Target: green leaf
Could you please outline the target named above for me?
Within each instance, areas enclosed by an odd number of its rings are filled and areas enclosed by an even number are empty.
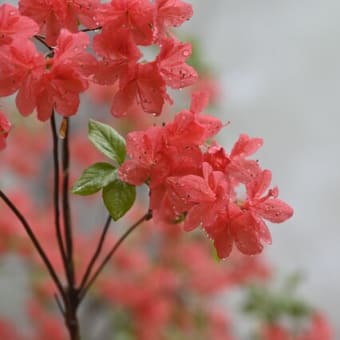
[[[136,197],[136,191],[135,187],[128,184],[117,179],[103,189],[103,197],[104,203],[111,216],[114,221],[116,221],[122,217],[130,209],[134,202]]]
[[[125,159],[126,155],[126,146],[124,138],[115,130],[110,126],[94,120],[89,120],[88,128],[88,132],[89,138],[96,148],[106,156],[112,160],[118,165],[122,164]]]
[[[288,314],[294,318],[299,318],[304,317],[311,313],[311,310],[307,304],[303,301],[298,300],[288,301],[286,308],[287,314]]]
[[[101,189],[105,187],[112,182],[117,178],[117,171],[111,164],[107,163],[96,163],[84,170],[84,171],[78,180],[74,184],[71,190],[73,194],[84,195],[88,195],[93,194],[97,192]]]

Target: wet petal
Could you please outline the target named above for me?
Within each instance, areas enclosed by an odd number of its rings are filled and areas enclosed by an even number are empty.
[[[293,215],[293,209],[286,203],[285,202],[278,199],[269,199],[262,203],[257,205],[255,209],[258,214],[259,215],[265,219],[266,219],[274,223],[279,223],[283,222],[289,218]]]

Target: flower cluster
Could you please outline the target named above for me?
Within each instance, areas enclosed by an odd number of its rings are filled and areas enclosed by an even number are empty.
[[[102,32],[94,37],[93,47],[99,58],[98,65],[94,77],[94,81],[103,85],[110,85],[117,81],[119,85],[119,91],[115,94],[111,110],[112,114],[119,117],[125,115],[129,107],[136,101],[145,112],[160,114],[165,100],[171,103],[171,99],[166,92],[166,86],[176,89],[193,84],[197,78],[197,72],[184,62],[191,56],[191,44],[179,42],[168,30],[169,27],[179,26],[186,20],[190,19],[192,12],[191,6],[181,1],[158,0],[151,4],[148,0],[130,1],[113,1],[109,4],[104,4],[99,8],[97,19],[102,28]],[[137,62],[142,56],[139,45],[144,46],[157,45],[160,50],[158,56],[152,62]]]
[[[88,86],[86,78],[88,66],[94,64],[95,58],[85,52],[89,42],[88,36],[81,32],[73,34],[62,28],[55,45],[44,57],[29,38],[38,33],[39,27],[32,19],[22,16],[17,9],[9,5],[5,4],[0,7],[0,16],[4,17],[1,28],[3,37],[0,47],[0,96],[7,96],[17,92],[16,101],[17,108],[22,115],[26,116],[37,110],[38,118],[43,121],[49,119],[54,109],[59,113],[65,116],[76,114],[79,104],[79,93],[83,92]]]
[[[197,72],[185,62],[191,56],[191,45],[177,40],[169,31],[170,27],[178,26],[192,16],[192,6],[181,1],[159,0],[152,2],[148,0],[123,0],[102,4],[97,0],[68,1],[20,0],[18,9],[6,3],[0,7],[0,96],[7,96],[17,92],[16,102],[19,112],[26,116],[37,110],[38,118],[43,121],[49,119],[53,110],[64,116],[71,116],[77,113],[79,105],[79,94],[85,91],[91,82],[104,85],[118,84],[119,90],[113,95],[112,114],[116,116],[124,116],[130,107],[136,103],[146,112],[158,115],[162,110],[165,101],[172,102],[166,90],[167,86],[176,89],[193,84],[197,78]],[[142,56],[139,46],[158,46],[159,52],[154,61],[148,62],[141,60]],[[96,58],[86,51],[90,42],[89,37],[83,32],[78,32],[83,27],[83,31],[95,30],[98,34],[94,35],[92,48],[96,54]],[[45,54],[41,53],[33,43],[32,37],[49,49]]]
[[[271,243],[270,233],[264,220],[276,223],[280,223],[292,216],[293,210],[284,202],[278,199],[278,187],[268,190],[271,180],[271,172],[261,168],[257,161],[248,159],[262,144],[261,138],[251,138],[245,134],[241,135],[229,154],[216,143],[207,143],[222,127],[221,121],[216,118],[202,114],[207,99],[204,93],[195,93],[193,98],[190,110],[183,110],[176,115],[173,121],[161,127],[152,127],[144,131],[130,132],[127,137],[127,151],[130,158],[123,163],[119,171],[120,179],[137,186],[147,181],[150,189],[150,207],[158,221],[183,224],[184,230],[189,231],[201,225],[205,231],[213,240],[219,257],[224,258],[230,255],[233,244],[244,254],[256,254],[262,251],[264,243]],[[238,195],[240,188],[245,188],[245,196]]]

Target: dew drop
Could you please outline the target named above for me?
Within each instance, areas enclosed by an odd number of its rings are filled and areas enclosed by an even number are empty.
[[[182,54],[183,54],[184,57],[188,57],[190,54],[191,53],[187,50],[184,50]]]

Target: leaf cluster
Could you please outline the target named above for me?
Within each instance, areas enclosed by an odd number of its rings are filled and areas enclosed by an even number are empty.
[[[94,120],[90,120],[88,126],[88,138],[97,149],[112,161],[112,164],[107,162],[102,162],[96,163],[85,169],[80,177],[74,184],[71,190],[73,194],[82,195],[90,195],[102,190],[102,195],[103,201],[113,220],[116,221],[122,217],[130,209],[134,202],[136,197],[136,191],[135,187],[120,180],[118,176],[118,168],[124,161],[126,157],[126,146],[125,139],[114,129],[110,126]]]
[[[267,286],[253,285],[249,286],[246,299],[243,305],[243,311],[248,314],[252,315],[263,321],[270,323],[274,323],[283,318],[287,318],[295,320],[307,317],[312,311],[310,307],[301,299],[296,296],[295,291],[300,280],[300,276],[294,274],[287,279],[284,286],[278,291],[269,290]]]

